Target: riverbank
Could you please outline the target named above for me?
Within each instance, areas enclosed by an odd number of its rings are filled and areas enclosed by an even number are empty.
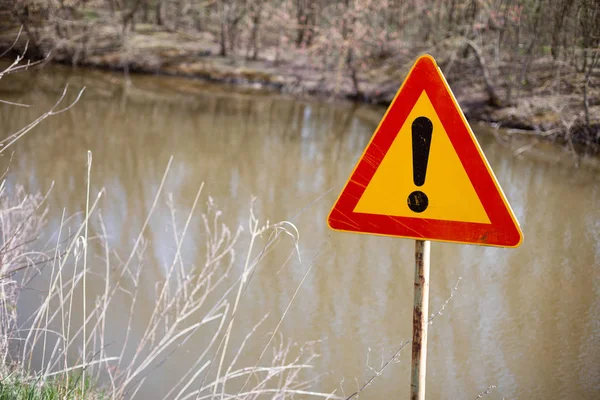
[[[117,26],[106,26],[95,33],[93,42],[88,41],[83,46],[76,41],[46,44],[45,48],[53,48],[45,61],[133,73],[179,76],[233,85],[251,90],[269,90],[301,97],[312,97],[368,103],[387,107],[404,79],[416,56],[425,52],[433,55],[444,73],[467,118],[472,122],[483,122],[494,128],[508,129],[515,135],[534,136],[540,140],[566,146],[575,154],[596,155],[600,148],[600,73],[596,71],[588,82],[587,91],[588,122],[585,117],[585,104],[583,96],[583,83],[585,76],[572,65],[556,62],[549,58],[539,58],[530,62],[527,82],[513,87],[503,83],[514,79],[500,79],[515,73],[512,65],[498,63],[490,77],[490,69],[477,57],[454,58],[452,53],[440,46],[433,49],[416,49],[380,61],[363,73],[343,68],[335,70],[319,67],[319,60],[308,51],[300,49],[282,54],[279,47],[263,48],[259,58],[251,59],[241,51],[220,57],[218,41],[207,32],[192,34],[180,31],[173,31],[151,24],[137,24],[124,41]],[[29,45],[28,54],[38,59],[45,55],[39,48],[32,47],[26,34],[22,34],[13,46],[13,52],[22,52]],[[0,47],[5,49],[11,46],[18,31],[14,28],[0,36]],[[494,80],[493,99],[486,84]]]

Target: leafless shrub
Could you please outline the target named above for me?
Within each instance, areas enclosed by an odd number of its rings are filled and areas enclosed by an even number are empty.
[[[16,132],[7,134],[0,142],[0,155],[4,152],[17,141],[37,126],[47,118],[67,111],[73,107],[80,99],[85,89],[85,86],[81,89],[76,97],[69,105],[59,108],[63,102],[68,91],[68,85],[66,85],[61,95],[53,107],[30,123],[20,129]],[[28,62],[23,65],[19,65],[24,59],[27,49],[27,45],[22,55],[18,55],[10,65],[0,72],[0,80],[4,78],[7,75],[25,70],[41,62],[41,61],[33,63]],[[29,105],[0,100],[0,103],[22,107],[29,107]],[[15,44],[21,34],[20,30],[15,41]]]
[[[44,273],[49,282],[38,308],[17,330],[12,324],[13,331],[19,332],[19,361],[28,372],[34,373],[43,381],[58,376],[67,381],[73,372],[87,373],[97,382],[104,382],[111,398],[135,398],[151,374],[170,360],[178,351],[184,351],[192,338],[200,336],[211,338],[190,368],[181,372],[181,378],[165,395],[173,399],[206,398],[214,399],[229,398],[252,399],[264,397],[283,399],[300,395],[308,397],[338,398],[332,394],[310,391],[312,381],[302,378],[302,371],[312,368],[311,363],[317,355],[310,344],[305,344],[296,356],[291,356],[292,342],[283,339],[278,332],[284,313],[254,366],[240,366],[239,359],[245,348],[264,319],[258,322],[241,343],[232,342],[233,325],[239,316],[239,307],[249,282],[263,259],[284,236],[294,239],[293,254],[297,245],[298,233],[293,224],[286,222],[274,224],[259,221],[251,207],[248,228],[230,229],[222,220],[222,213],[209,197],[205,211],[196,216],[203,185],[199,189],[183,226],[177,226],[177,212],[169,195],[167,202],[171,208],[174,254],[170,263],[164,266],[164,278],[155,285],[152,309],[141,332],[132,327],[140,305],[141,278],[145,267],[146,244],[144,232],[161,198],[171,162],[170,160],[152,206],[140,232],[127,257],[123,259],[111,250],[103,220],[96,208],[104,190],[88,203],[84,220],[74,225],[64,219],[57,233],[55,254]],[[195,268],[185,263],[182,257],[182,246],[190,225],[199,219],[202,223],[205,246],[202,265]],[[125,307],[128,320],[119,345],[108,348],[106,338],[107,332],[116,333],[108,315],[122,314]],[[104,266],[91,266],[86,253],[93,240],[100,240],[104,249]],[[84,306],[89,297],[85,284],[91,278],[104,281],[104,291],[95,300],[92,307]],[[248,235],[248,246],[242,250],[237,241],[242,234]],[[91,219],[98,222],[99,232],[89,232]],[[83,316],[73,312],[75,304],[82,304]],[[244,253],[241,264],[237,262],[240,250]],[[36,356],[43,361],[37,365],[33,361]],[[263,245],[258,244],[264,235],[267,239]]]
[[[43,244],[39,243],[38,236],[44,226],[48,210],[44,206],[45,196],[39,193],[33,195],[26,192],[22,186],[6,181],[7,171],[2,175],[0,183],[0,356],[2,360],[0,375],[4,377],[12,372],[12,364],[20,364],[18,358],[14,359],[10,346],[13,341],[18,341],[17,312],[16,306],[21,284],[27,281],[51,260],[51,256],[45,250]],[[8,134],[0,143],[0,155],[13,144],[45,119],[68,109],[78,101],[83,90],[79,94],[73,103],[65,108],[57,110],[66,93],[66,89],[55,106],[31,123],[12,134]],[[24,58],[24,52],[0,72],[0,79],[31,67],[37,63],[20,64]],[[0,100],[5,106],[28,107],[29,105]],[[20,29],[13,44],[18,41],[21,34]],[[12,46],[2,56],[11,50]]]
[[[39,194],[33,196],[26,193],[22,187],[9,188],[5,179],[0,184],[0,356],[2,360],[0,364],[0,376],[5,376],[11,372],[10,367],[13,363],[10,352],[10,343],[14,338],[17,326],[17,313],[16,304],[19,288],[17,281],[12,277],[20,271],[34,270],[44,262],[49,260],[47,254],[34,250],[38,235],[45,222],[46,210],[43,206],[43,197]],[[32,274],[24,274],[25,280]]]

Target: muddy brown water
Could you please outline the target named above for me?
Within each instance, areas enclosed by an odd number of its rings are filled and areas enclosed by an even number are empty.
[[[36,118],[56,101],[67,81],[70,85],[69,100],[80,87],[87,85],[81,101],[69,112],[48,119],[15,145],[8,182],[44,192],[50,188],[48,231],[56,230],[64,208],[67,215],[84,210],[86,151],[93,152],[92,195],[104,187],[107,193],[100,204],[112,247],[124,253],[131,247],[150,208],[170,155],[174,157],[164,193],[171,193],[179,216],[189,212],[197,187],[204,182],[201,206],[211,196],[232,228],[241,223],[246,228],[253,196],[255,214],[263,221],[293,220],[300,233],[300,257],[281,267],[292,246],[290,241],[279,243],[274,256],[265,260],[247,289],[234,330],[242,338],[266,313],[271,313],[240,363],[251,366],[283,313],[309,265],[314,263],[280,327],[280,333],[298,343],[317,341],[320,357],[314,360],[314,373],[324,375],[309,389],[349,394],[373,374],[411,335],[414,241],[334,232],[326,227],[327,214],[385,110],[371,107],[296,100],[278,94],[248,91],[176,78],[135,75],[128,87],[120,74],[52,66],[37,73],[27,72],[0,80],[0,95],[5,99],[34,104],[30,109],[0,104],[0,120],[4,136]],[[550,149],[541,152],[493,135],[487,128],[474,126],[482,147],[523,229],[525,240],[517,250],[432,242],[430,308],[432,314],[445,302],[460,277],[460,287],[442,314],[435,319],[429,330],[427,399],[472,399],[493,384],[489,399],[600,399],[600,172],[596,167],[575,166],[563,152]],[[146,286],[141,316],[153,309],[153,284],[162,277],[174,249],[167,195],[162,196],[146,234],[149,239],[143,281]],[[406,348],[362,394],[365,399],[408,398],[410,374],[410,348]],[[157,371],[136,397],[159,400],[181,375],[180,365],[190,364],[203,342],[190,342]],[[202,245],[195,246],[192,239],[184,253],[191,265],[201,259]],[[114,314],[108,331],[125,330],[125,317]],[[90,292],[102,292],[104,282],[92,279],[88,283]],[[25,316],[35,302],[33,294],[20,311]],[[190,225],[189,238],[201,228],[198,220]],[[90,247],[92,254],[102,249]]]

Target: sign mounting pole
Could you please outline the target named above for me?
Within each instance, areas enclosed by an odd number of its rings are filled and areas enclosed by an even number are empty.
[[[425,54],[418,57],[383,117],[330,212],[327,221],[329,228],[338,231],[415,239],[415,267],[411,383],[411,400],[425,400],[430,261],[430,241],[500,247],[519,247],[524,239],[518,222],[481,148],[443,74],[432,56]]]
[[[411,378],[411,400],[425,400],[427,342],[428,322],[429,286],[430,264],[430,241],[424,240],[415,240],[415,270],[413,324],[412,353]]]

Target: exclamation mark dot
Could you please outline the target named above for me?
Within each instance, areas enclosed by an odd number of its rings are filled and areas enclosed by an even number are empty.
[[[415,185],[419,187],[423,185],[425,181],[431,142],[433,126],[431,121],[426,117],[417,117],[412,124],[412,130],[413,180]],[[407,202],[410,209],[416,213],[420,213],[426,210],[429,202],[425,193],[418,190],[412,192],[408,197]]]

